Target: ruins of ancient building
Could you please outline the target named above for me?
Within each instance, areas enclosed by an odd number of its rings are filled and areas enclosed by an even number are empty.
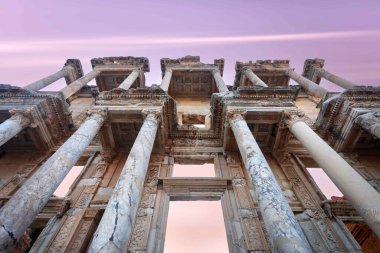
[[[237,62],[235,66],[236,76],[233,84],[226,84],[223,79],[224,59],[217,59],[212,63],[202,63],[197,56],[188,56],[178,59],[161,58],[162,81],[160,85],[145,84],[144,74],[149,71],[149,60],[143,57],[112,57],[96,58],[91,61],[93,70],[84,74],[79,60],[71,59],[58,72],[22,88],[3,84],[0,89],[0,252],[152,252],[163,252],[169,201],[221,200],[226,232],[230,252],[378,252],[380,231],[380,140],[380,89],[353,83],[327,71],[321,59],[306,60],[303,72],[294,70],[288,60]],[[213,162],[216,176],[205,178],[172,178],[173,165],[178,164],[192,164],[199,165]],[[345,196],[333,200],[325,198],[306,168],[322,168]],[[73,166],[85,166],[65,198],[56,197],[53,193]],[[319,85],[322,77],[346,89],[340,93],[329,92]],[[38,91],[64,77],[68,86],[57,92]],[[96,79],[96,86],[87,85],[92,79]],[[289,86],[290,78],[300,85]]]

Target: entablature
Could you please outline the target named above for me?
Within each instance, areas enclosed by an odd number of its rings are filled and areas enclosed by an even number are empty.
[[[286,70],[289,69],[289,60],[258,60],[255,62],[250,61],[245,63],[241,62],[236,62],[235,67],[235,71],[236,71],[234,83],[234,88],[248,86],[252,86],[251,82],[244,73],[245,70],[249,69],[270,87],[277,87],[275,86],[287,87],[289,82],[289,77],[285,73]]]
[[[27,150],[48,150],[59,144],[69,136],[72,124],[72,119],[68,109],[68,105],[63,98],[61,93],[57,92],[36,92],[9,85],[2,84],[0,87],[0,123],[11,118],[10,111],[15,110],[28,114],[30,119],[30,123],[17,137],[12,139],[1,147],[6,150],[16,150],[20,151],[21,147]]]

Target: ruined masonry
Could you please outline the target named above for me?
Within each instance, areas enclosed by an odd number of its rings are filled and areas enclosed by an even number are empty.
[[[149,60],[144,57],[98,57],[91,60],[93,70],[84,74],[79,59],[69,59],[56,73],[22,87],[0,84],[0,252],[105,252],[158,253],[164,250],[166,226],[170,201],[221,200],[229,249],[231,253],[268,252],[377,252],[380,247],[380,88],[354,83],[326,70],[323,59],[307,59],[302,72],[292,68],[288,60],[263,60],[235,63],[236,76],[233,84],[226,84],[223,79],[224,59],[215,59],[213,63],[202,63],[199,56],[187,56],[177,59],[161,58],[162,81],[160,85],[145,84],[145,73],[149,71]],[[172,177],[173,167],[177,164],[201,165],[206,163],[214,163],[215,177],[185,178]],[[345,196],[329,199],[325,197],[307,168],[321,168]],[[71,187],[66,197],[56,197],[54,192],[74,166],[84,166],[82,171]],[[56,92],[39,91],[63,77],[68,85]],[[343,88],[344,92],[330,92],[319,85],[322,78]],[[87,85],[94,78],[97,86]],[[290,80],[298,85],[289,85]]]

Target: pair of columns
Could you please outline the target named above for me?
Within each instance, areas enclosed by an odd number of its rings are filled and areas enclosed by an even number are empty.
[[[77,162],[82,154],[98,132],[107,117],[106,111],[92,110],[87,118],[76,132],[46,161],[32,177],[25,182],[22,186],[0,210],[0,252],[9,252],[16,242],[30,225],[68,173]],[[129,238],[141,196],[146,173],[158,125],[158,113],[154,111],[148,111],[143,124],[132,148],[104,215],[90,249],[90,252],[121,252]]]
[[[226,92],[229,90],[228,89],[222,77],[219,69],[215,68],[211,70],[211,74],[212,74],[216,84],[219,93],[220,92]],[[172,74],[173,70],[169,68],[166,68],[164,76],[160,85],[160,88],[165,91],[168,91],[172,76]]]
[[[328,91],[314,82],[298,74],[293,70],[289,68],[285,72],[285,74],[295,81],[302,87],[306,90],[308,94],[319,97],[324,98]],[[316,69],[318,76],[324,78],[337,85],[345,89],[350,89],[357,85],[356,84],[349,81],[331,73],[326,70],[322,68],[317,68],[319,69]]]
[[[229,121],[241,154],[246,169],[251,177],[252,183],[269,237],[273,244],[279,252],[311,252],[310,247],[293,213],[284,197],[280,188],[268,164],[242,115],[242,112],[238,112],[230,111]],[[380,236],[380,194],[363,178],[334,150],[321,138],[303,121],[303,115],[298,115],[294,113],[288,115],[286,123],[289,129],[304,146],[319,165],[336,185],[363,218],[376,235]]]

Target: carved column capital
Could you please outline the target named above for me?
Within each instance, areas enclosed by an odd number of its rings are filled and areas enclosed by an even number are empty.
[[[108,116],[108,110],[106,109],[98,109],[92,108],[94,109],[89,109],[87,112],[88,118],[94,119],[102,122],[102,124],[107,120]]]
[[[284,111],[282,119],[279,124],[279,127],[282,128],[289,128],[296,122],[301,121],[305,123],[311,127],[313,127],[313,121],[309,118],[306,115],[303,111],[299,110],[294,110],[296,111]]]
[[[11,115],[11,119],[16,121],[23,127],[21,128],[25,128],[28,126],[34,127],[37,125],[33,124],[33,118],[30,109],[12,109],[8,111],[12,116]]]
[[[148,120],[157,122],[157,124],[160,120],[161,116],[161,111],[156,109],[143,109],[141,112],[144,120]]]
[[[226,125],[227,127],[234,123],[235,122],[241,120],[245,120],[246,115],[247,111],[243,109],[236,109],[232,110],[228,110],[226,113]]]

